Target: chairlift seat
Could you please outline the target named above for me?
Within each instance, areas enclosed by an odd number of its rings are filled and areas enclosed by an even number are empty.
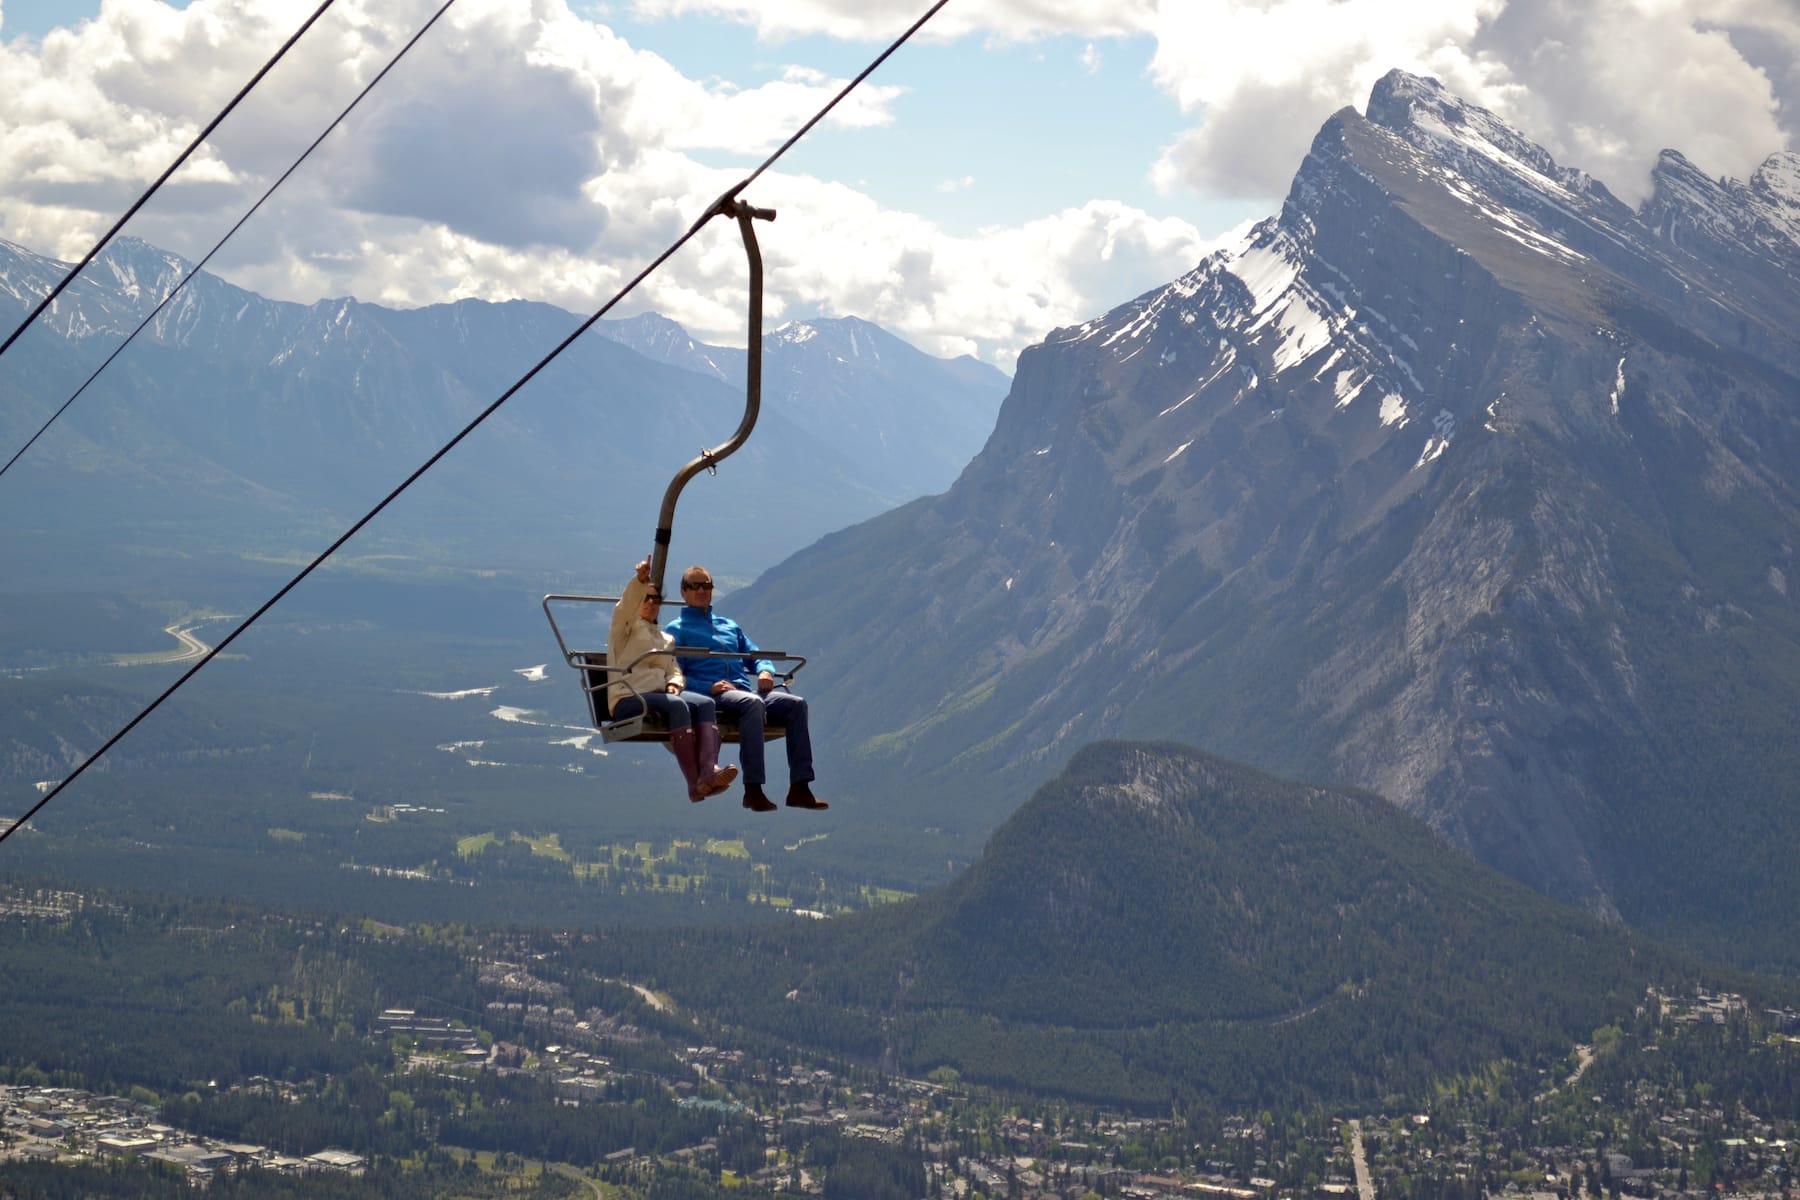
[[[570,650],[552,605],[587,604],[609,616],[619,597],[552,594],[544,597],[543,608],[567,665],[579,671],[591,721],[600,732],[604,743],[631,741],[669,743],[669,731],[662,717],[648,711],[617,721],[610,716],[607,697],[608,686],[629,674],[635,662],[622,667],[610,665],[606,650]],[[783,651],[758,649],[751,657],[791,666],[776,676],[784,688],[805,664],[806,658]],[[668,651],[676,657],[719,658],[743,661],[746,655],[692,647],[675,647]],[[735,715],[720,707],[717,714],[722,743],[734,744],[740,741]],[[786,729],[765,717],[764,742],[782,739]]]
[[[574,665],[581,671],[591,719],[607,744],[622,741],[669,742],[669,729],[662,715],[648,711],[615,721],[607,711],[607,685],[612,682],[607,669],[607,654],[603,651],[576,651],[571,654]],[[734,744],[740,740],[736,714],[720,707],[717,712],[721,743]],[[771,720],[772,714],[765,714],[764,743],[785,737],[785,728]]]

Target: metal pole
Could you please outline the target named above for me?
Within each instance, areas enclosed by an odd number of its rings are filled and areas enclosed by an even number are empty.
[[[776,219],[775,210],[759,209],[733,197],[722,200],[715,213],[731,213],[737,220],[746,251],[749,269],[749,303],[746,375],[746,408],[738,429],[727,441],[698,455],[677,472],[664,494],[654,538],[650,576],[658,592],[663,594],[663,584],[677,501],[686,483],[703,469],[710,470],[744,444],[752,432],[760,411],[762,364],[763,286],[762,260],[752,221]]]

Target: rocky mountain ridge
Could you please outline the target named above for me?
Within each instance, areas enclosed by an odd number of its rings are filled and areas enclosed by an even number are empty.
[[[579,318],[547,304],[467,301],[403,311],[343,298],[305,305],[270,301],[200,273],[16,468],[51,522],[31,535],[38,547],[77,537],[92,558],[94,537],[144,542],[140,521],[183,530],[185,552],[200,546],[265,554],[317,543],[319,533],[372,503],[571,331]],[[479,565],[556,569],[555,563],[629,562],[643,550],[662,488],[697,448],[725,440],[742,413],[741,351],[736,381],[657,361],[605,337],[581,338],[427,480],[407,527],[371,527],[386,552]],[[857,422],[906,423],[921,402],[965,412],[971,427],[942,430],[944,448],[967,457],[980,444],[1007,381],[997,372],[934,359],[883,333],[907,360],[903,383],[861,364],[793,362],[765,401],[757,436],[720,474],[692,488],[682,516],[690,554],[741,578],[832,528],[947,484],[945,471],[895,447],[846,434]],[[0,443],[19,446],[190,268],[180,258],[127,237],[111,245],[0,363],[8,404],[0,414]],[[18,319],[68,268],[7,242],[0,245],[0,310]],[[756,498],[778,480],[796,510],[779,523],[762,518]],[[671,322],[662,322],[669,345],[696,343]]]
[[[1792,156],[1773,156],[1750,185],[1710,185],[1666,155],[1642,213],[1434,82],[1395,72],[1375,86],[1366,114],[1344,109],[1321,128],[1279,214],[1170,284],[1027,350],[990,442],[949,492],[822,541],[762,580],[741,607],[823,661],[852,660],[858,678],[925,678],[933,685],[858,704],[855,679],[811,685],[865,771],[947,820],[993,820],[1087,739],[1171,737],[1271,769],[1377,790],[1489,864],[1593,911],[1765,963],[1790,960],[1800,824],[1781,801],[1799,763],[1779,729],[1800,719],[1800,617],[1787,586],[1800,533],[1800,351]]]

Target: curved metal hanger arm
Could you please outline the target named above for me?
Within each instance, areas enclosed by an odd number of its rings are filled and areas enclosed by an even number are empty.
[[[775,210],[756,208],[736,198],[736,190],[722,198],[700,222],[722,213],[736,217],[745,248],[749,270],[749,298],[745,412],[736,432],[721,445],[703,451],[679,470],[664,493],[654,539],[650,577],[661,594],[676,507],[682,488],[701,470],[714,470],[717,464],[741,447],[751,434],[759,415],[761,398],[763,306],[763,266],[753,224],[754,220],[775,220]]]

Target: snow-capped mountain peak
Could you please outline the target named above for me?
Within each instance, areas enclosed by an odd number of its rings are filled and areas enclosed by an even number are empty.
[[[1783,152],[1768,157],[1747,183],[1732,179],[1712,179],[1677,151],[1664,150],[1652,174],[1653,191],[1638,215],[1659,242],[1708,265],[1723,278],[1745,265],[1772,266],[1789,279],[1800,273],[1800,155]],[[1763,296],[1742,296],[1740,283],[1725,285],[1719,300],[1730,307],[1748,303],[1760,309],[1766,304]],[[1792,291],[1782,283],[1766,300],[1778,303]]]
[[[150,307],[159,302],[191,269],[191,264],[136,237],[124,236],[115,239],[97,256],[93,266],[100,281],[121,293]]]
[[[731,379],[732,369],[715,348],[697,343],[685,328],[675,321],[654,312],[646,312],[630,318],[603,322],[597,331],[603,336],[627,346],[652,359],[722,380]]]
[[[1750,184],[1752,191],[1760,197],[1772,208],[1800,218],[1800,153],[1783,151],[1770,156],[1753,175]]]
[[[815,351],[822,351],[839,360],[856,359],[877,364],[881,359],[881,342],[892,337],[879,327],[855,317],[837,317],[794,321],[779,327],[768,336],[772,345],[796,347],[813,343]]]

